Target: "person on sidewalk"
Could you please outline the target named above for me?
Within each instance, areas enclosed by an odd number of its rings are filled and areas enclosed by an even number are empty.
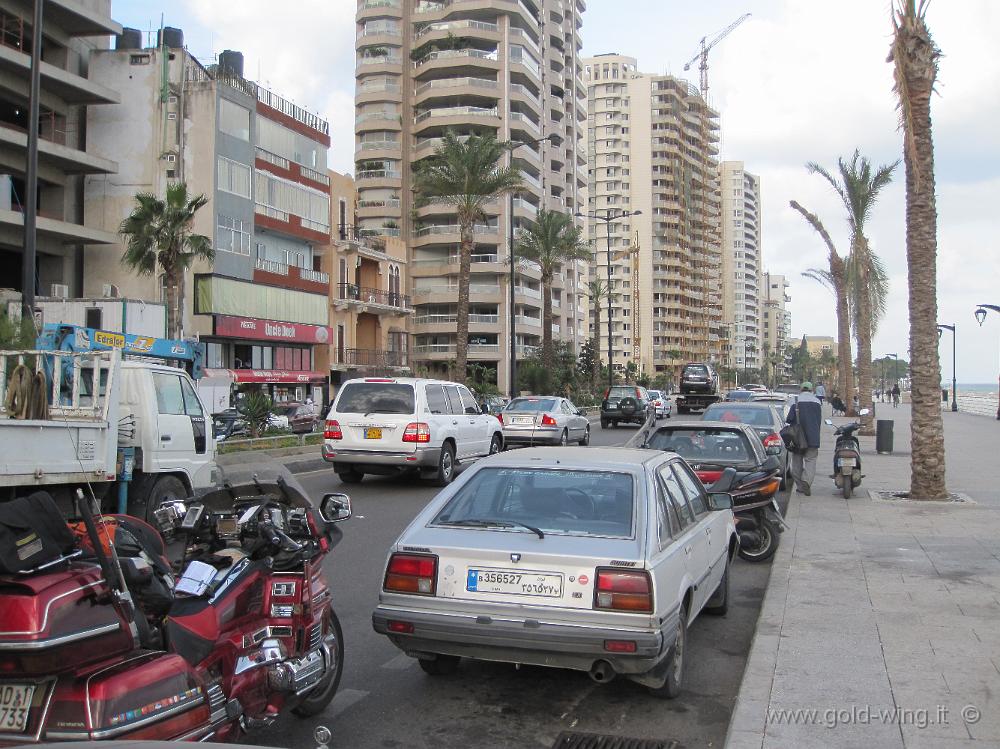
[[[817,458],[821,437],[822,409],[820,401],[812,392],[812,383],[807,381],[801,384],[801,392],[790,409],[786,421],[791,426],[799,425],[799,432],[805,444],[797,443],[792,458],[792,476],[798,491],[807,496],[811,496],[811,485],[815,476]]]
[[[893,387],[891,392],[893,404],[894,408],[898,407],[900,400],[900,388],[897,382]]]
[[[815,396],[819,401],[822,407],[825,401],[826,395],[826,391],[825,387],[822,382],[817,384],[815,391]]]

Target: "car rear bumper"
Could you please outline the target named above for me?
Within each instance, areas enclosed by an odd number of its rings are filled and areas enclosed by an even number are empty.
[[[420,467],[437,467],[441,452],[440,446],[418,448],[412,452],[379,451],[359,449],[342,449],[324,443],[322,450],[322,457],[328,462],[337,464],[354,465],[396,466],[401,468]]]
[[[387,635],[396,646],[409,655],[417,657],[439,654],[462,656],[478,659],[589,671],[597,661],[606,661],[621,675],[645,674],[660,663],[673,643],[679,609],[664,617],[660,630],[602,626],[531,619],[504,618],[463,613],[448,613],[380,604],[371,615],[375,632]],[[635,642],[635,653],[607,652],[605,643],[612,640]],[[389,621],[413,624],[412,634],[395,633],[389,630]]]
[[[515,426],[504,426],[503,431],[504,443],[509,445],[514,444],[560,444],[563,429],[559,427],[531,427],[519,428]]]
[[[641,410],[631,414],[625,414],[617,410],[601,411],[601,419],[607,421],[635,423],[642,424],[647,420],[647,416],[646,412]]]

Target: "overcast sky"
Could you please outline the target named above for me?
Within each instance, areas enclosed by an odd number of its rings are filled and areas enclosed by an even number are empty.
[[[764,267],[787,276],[791,284],[793,336],[836,334],[832,295],[800,272],[826,263],[823,242],[787,204],[794,198],[821,216],[843,253],[849,248],[844,212],[823,179],[807,174],[803,163],[814,160],[834,170],[838,156],[849,157],[856,147],[877,163],[891,163],[901,156],[891,65],[885,62],[891,34],[889,0],[714,0],[710,2],[663,0],[589,0],[582,33],[585,55],[614,52],[635,56],[644,72],[665,72],[697,80],[697,69],[682,71],[704,35],[710,38],[746,11],[754,14],[710,53],[710,101],[722,114],[722,157],[742,161],[762,178]],[[1000,25],[999,0],[935,0],[928,13],[929,26],[944,55],[932,109],[935,131],[939,232],[939,320],[959,325],[958,375],[961,382],[996,382],[1000,358],[1000,315],[992,314],[981,329],[972,315],[977,302],[1000,304],[1000,58],[996,53],[995,31]],[[208,62],[222,49],[238,49],[246,55],[245,74],[331,120],[330,167],[350,172],[353,154],[354,27],[355,0],[174,0],[116,0],[112,13],[120,23],[145,29],[158,28],[162,12],[166,24],[182,27],[191,53]],[[873,344],[873,356],[894,353],[906,358],[908,346],[903,174],[900,164],[895,183],[886,190],[872,217],[869,233],[873,249],[883,258],[891,274],[890,308]],[[942,343],[942,372],[951,379],[951,349],[947,334]]]

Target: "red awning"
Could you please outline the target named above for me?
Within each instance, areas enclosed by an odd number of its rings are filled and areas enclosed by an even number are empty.
[[[225,372],[236,383],[292,384],[297,384],[317,382],[324,382],[326,378],[326,373],[315,371],[258,370],[249,369],[229,370],[215,370],[205,370],[206,376],[218,376]]]

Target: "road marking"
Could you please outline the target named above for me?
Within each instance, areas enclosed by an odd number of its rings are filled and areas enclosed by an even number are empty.
[[[328,473],[332,471],[332,468],[325,468],[323,469],[319,469],[307,471],[303,471],[298,473],[292,475],[298,476],[311,474],[318,473]]]
[[[397,670],[403,670],[408,668],[415,664],[417,659],[412,658],[404,653],[401,653],[392,659],[383,664],[382,663],[382,668]]]
[[[368,696],[371,692],[367,691],[350,689],[342,689],[337,693],[328,709],[323,716],[327,718],[332,718],[347,710],[355,704]]]

